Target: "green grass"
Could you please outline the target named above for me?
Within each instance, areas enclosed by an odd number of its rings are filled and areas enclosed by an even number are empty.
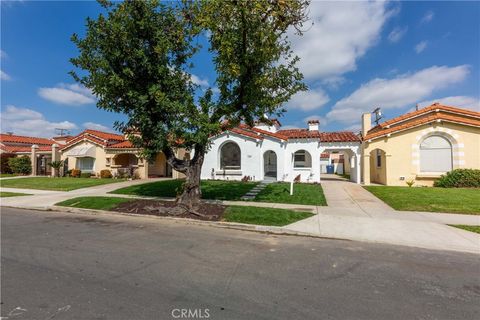
[[[201,182],[202,198],[206,199],[227,200],[239,200],[246,193],[254,187],[258,183],[252,182],[230,181],[221,181],[203,180]],[[113,194],[126,194],[153,197],[176,197],[177,193],[181,186],[184,180],[165,180],[122,188],[112,191]]]
[[[22,193],[8,192],[0,191],[0,197],[8,197],[23,196],[32,195],[30,194]]]
[[[110,210],[122,203],[132,201],[132,199],[125,198],[111,197],[79,197],[60,202],[55,205],[60,206],[80,208],[92,209],[103,210]]]
[[[294,190],[293,195],[290,195],[290,183],[270,183],[259,193],[254,201],[265,202],[295,204],[313,205],[326,206],[327,204],[321,185],[317,184],[303,184],[295,183],[293,189]]]
[[[365,188],[386,203],[396,210],[411,211],[443,212],[450,213],[458,213],[480,215],[480,189],[451,188],[415,187],[372,186],[366,186]]]
[[[84,178],[76,178],[64,177],[60,178],[44,177],[30,177],[32,178],[12,179],[1,181],[1,187],[15,188],[36,189],[44,190],[67,191],[75,190],[76,189],[89,187],[125,181],[121,179],[106,179]]]
[[[480,235],[480,226],[462,225],[450,225],[450,226],[466,230],[472,232],[479,233]]]
[[[257,207],[235,206],[229,206],[225,212],[224,221],[251,224],[277,226],[283,226],[312,216],[312,213],[306,212],[300,212],[283,209]],[[78,197],[55,204],[59,206],[101,210],[111,210],[120,204],[131,201],[135,201],[134,199],[110,197]]]
[[[19,175],[17,174],[1,173],[0,176],[0,178],[10,177],[14,177]]]
[[[224,220],[230,222],[235,222],[260,225],[279,226],[284,226],[295,222],[312,216],[314,214],[307,212],[299,212],[290,210],[271,208],[256,207],[238,206],[229,206],[226,210]]]

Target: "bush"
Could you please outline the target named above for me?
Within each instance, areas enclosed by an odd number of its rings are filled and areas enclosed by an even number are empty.
[[[70,169],[65,172],[65,176],[70,177],[72,176],[72,169]]]
[[[7,153],[3,153],[1,154],[0,155],[0,173],[12,173],[12,171],[9,165],[8,166],[8,161],[11,157],[12,158],[16,156],[13,154]]]
[[[89,178],[93,175],[91,173],[87,173],[88,172],[84,173],[81,173],[80,176],[82,178]]]
[[[72,169],[70,173],[70,176],[73,177],[80,177],[81,175],[81,170],[77,169]]]
[[[455,188],[480,188],[480,169],[456,169],[451,171],[446,174],[441,176],[440,179],[434,182],[434,187]]]
[[[27,175],[32,173],[31,159],[27,156],[23,156],[21,157],[17,157],[9,158],[8,161],[8,165],[14,174],[15,173],[20,174]]]
[[[106,169],[100,171],[100,178],[112,178],[112,174],[110,170]]]

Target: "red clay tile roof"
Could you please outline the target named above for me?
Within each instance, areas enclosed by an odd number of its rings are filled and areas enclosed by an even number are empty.
[[[55,143],[55,141],[49,139],[34,137],[24,136],[14,135],[4,134],[0,134],[0,142],[5,143],[18,143],[27,144],[34,145],[32,144],[43,145],[51,145]]]
[[[343,131],[345,132],[324,132],[320,133],[320,141],[323,142],[361,142],[361,141],[360,137],[352,132],[348,131]]]
[[[401,131],[421,125],[439,121],[445,121],[480,127],[480,112],[473,111],[454,107],[441,105],[437,103],[417,111],[411,112],[382,123],[369,130],[368,133],[364,139],[367,140],[384,136],[396,132]]]
[[[32,149],[31,146],[14,146],[2,145],[0,148],[2,150],[9,153],[30,153]],[[47,152],[45,151],[51,152],[52,148],[53,147],[49,146],[42,145],[37,148],[37,152]]]
[[[115,144],[110,145],[106,148],[135,148],[133,144],[130,141],[126,140]]]
[[[87,133],[95,136],[102,139],[109,140],[114,140],[121,141],[125,140],[125,139],[124,135],[110,133],[96,130],[86,129],[88,130],[84,130],[83,133]]]
[[[110,133],[96,130],[87,129],[82,132],[76,136],[73,137],[67,140],[65,145],[60,148],[65,149],[78,142],[85,140],[87,140],[105,147],[109,147],[127,141],[123,135]]]

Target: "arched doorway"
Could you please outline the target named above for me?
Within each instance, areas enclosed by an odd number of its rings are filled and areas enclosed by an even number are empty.
[[[265,152],[263,157],[264,159],[264,179],[277,179],[277,156],[275,152],[270,150]]]
[[[370,182],[386,185],[387,184],[386,155],[385,151],[377,148],[370,152]]]

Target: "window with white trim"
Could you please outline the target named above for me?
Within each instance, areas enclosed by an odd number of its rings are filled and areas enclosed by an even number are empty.
[[[220,170],[241,170],[241,153],[240,148],[237,143],[231,142],[227,142],[221,147],[220,154]]]
[[[77,160],[76,165],[77,169],[79,169],[84,172],[92,172],[94,169],[95,158],[89,157],[78,157]]]
[[[305,150],[300,150],[294,153],[294,168],[311,168],[312,164],[311,155]]]
[[[452,147],[449,141],[445,138],[441,136],[437,135],[433,135],[426,138],[420,145],[420,172],[447,172],[452,170]]]

